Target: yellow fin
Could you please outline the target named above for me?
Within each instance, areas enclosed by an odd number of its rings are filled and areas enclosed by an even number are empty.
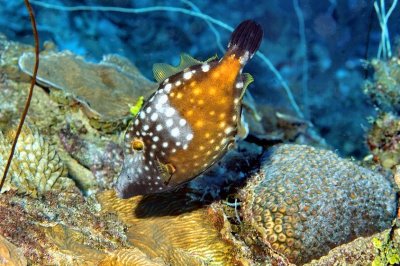
[[[215,55],[209,58],[205,61],[204,62],[204,63],[208,63],[212,61],[217,60],[219,59],[217,54],[215,54]]]
[[[196,65],[201,64],[205,62],[209,62],[218,59],[217,55],[214,56],[210,58],[203,62],[194,58],[188,54],[184,53],[183,52],[180,56],[180,62],[178,66],[173,66],[168,64],[162,63],[157,63],[153,65],[153,75],[157,82],[161,82],[169,77],[182,71],[186,68]]]
[[[161,162],[157,159],[156,163],[156,167],[159,172],[161,176],[161,178],[164,182],[164,184],[168,184],[170,182],[172,175],[176,170],[174,166],[170,163],[165,164]]]
[[[184,53],[183,52],[180,56],[180,63],[178,67],[176,67],[180,69],[180,71],[184,70],[184,69],[195,65],[202,64],[203,62],[194,58],[188,54]]]
[[[163,63],[157,63],[153,65],[153,73],[154,77],[157,82],[161,82],[170,76],[177,73],[179,72],[176,72],[176,68],[170,65]]]
[[[243,79],[244,90],[246,90],[249,85],[253,82],[254,82],[254,79],[251,74],[247,73],[243,73],[242,77]]]
[[[246,91],[248,86],[254,81],[254,79],[251,74],[247,73],[243,73],[242,76],[243,83],[243,87],[240,97],[240,99],[242,99]]]

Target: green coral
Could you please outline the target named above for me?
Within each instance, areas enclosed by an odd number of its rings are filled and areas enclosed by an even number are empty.
[[[396,246],[395,246],[394,242],[390,241],[390,232],[388,232],[383,241],[377,238],[372,238],[372,242],[374,246],[377,250],[378,254],[372,263],[372,266],[396,265],[400,263],[400,247]]]

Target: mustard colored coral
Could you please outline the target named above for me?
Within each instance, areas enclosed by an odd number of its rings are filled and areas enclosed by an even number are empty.
[[[16,148],[14,157],[8,174],[2,192],[12,189],[24,194],[28,194],[35,197],[39,196],[52,189],[64,189],[68,187],[74,186],[73,181],[66,177],[67,172],[61,160],[56,151],[55,147],[46,141],[33,126],[24,125],[18,142]],[[0,172],[3,173],[11,148],[12,141],[16,132],[12,129],[4,134],[0,132]]]
[[[128,227],[127,236],[129,242],[147,255],[149,259],[162,261],[166,265],[206,265],[210,263],[214,265],[247,265],[251,262],[245,256],[243,250],[222,236],[220,231],[224,224],[224,216],[212,207],[204,208],[195,203],[190,203],[189,198],[182,193],[166,193],[145,197],[139,196],[126,200],[120,199],[111,191],[107,191],[97,196],[105,212],[116,212],[118,216]],[[125,265],[137,265],[128,263]]]

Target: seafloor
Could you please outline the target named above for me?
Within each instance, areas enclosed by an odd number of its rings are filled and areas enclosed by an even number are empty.
[[[368,149],[364,157],[359,160],[344,158],[333,151],[329,143],[309,121],[272,104],[256,101],[249,93],[245,99],[244,115],[251,134],[241,141],[219,162],[203,175],[170,192],[136,197],[124,200],[117,197],[113,187],[123,164],[124,153],[121,144],[125,129],[133,117],[129,110],[142,95],[145,99],[157,89],[157,84],[143,75],[139,67],[123,56],[112,54],[104,55],[98,64],[76,54],[62,49],[48,40],[41,49],[40,67],[30,109],[18,143],[12,164],[0,196],[0,265],[292,265],[395,265],[400,263],[400,235],[398,209],[398,193],[400,181],[400,119],[399,114],[400,58],[397,52],[389,59],[371,59],[367,63],[374,75],[368,80],[357,84],[376,107],[377,115],[369,118],[371,125],[362,140]],[[0,35],[0,172],[3,172],[28,91],[34,60],[33,47]]]

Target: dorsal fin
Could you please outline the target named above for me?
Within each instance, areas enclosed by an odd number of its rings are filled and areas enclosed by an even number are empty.
[[[219,59],[217,54],[215,54],[215,55],[209,58],[205,61],[204,62],[204,63],[208,63],[212,61],[218,60]]]
[[[254,79],[251,74],[247,73],[243,73],[242,75],[243,87],[242,92],[240,96],[240,99],[242,99],[245,93],[247,88],[254,80]]]
[[[253,82],[254,82],[254,80],[253,76],[249,73],[244,73],[242,74],[243,82],[243,87],[245,91],[249,85]]]
[[[188,54],[184,53],[183,52],[180,56],[180,62],[178,66],[173,66],[168,64],[162,63],[157,63],[153,65],[153,75],[157,82],[161,82],[167,78],[182,71],[186,68],[196,65],[201,64],[205,62],[209,62],[219,58],[216,55],[210,58],[203,62],[194,58]]]

